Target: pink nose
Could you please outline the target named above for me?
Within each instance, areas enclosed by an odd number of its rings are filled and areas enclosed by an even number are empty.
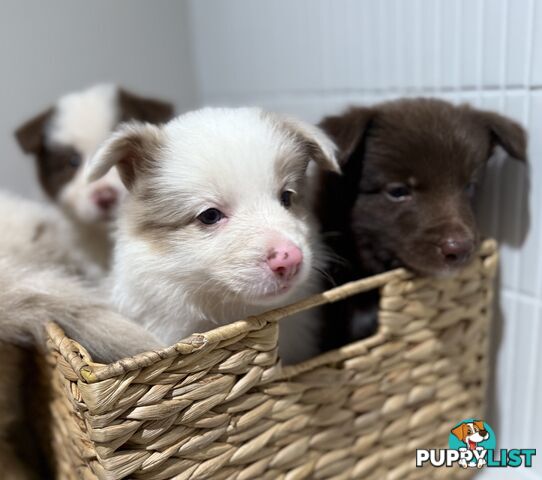
[[[92,193],[92,199],[95,204],[102,210],[107,211],[114,207],[117,202],[118,196],[117,191],[111,187],[107,186],[99,188]]]
[[[276,246],[271,249],[267,258],[267,263],[272,271],[280,278],[284,280],[289,280],[297,274],[300,268],[303,258],[302,251],[294,244],[290,242],[285,242]]]

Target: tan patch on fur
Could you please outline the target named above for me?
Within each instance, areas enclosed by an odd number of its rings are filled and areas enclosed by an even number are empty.
[[[175,209],[173,199],[166,197],[156,186],[152,185],[153,177],[148,177],[138,185],[133,194],[132,201],[128,204],[125,211],[125,215],[133,235],[144,238],[149,245],[154,249],[158,251],[167,251],[170,245],[170,235],[189,224],[193,221],[192,215],[188,215],[180,209]]]
[[[43,223],[39,223],[36,227],[33,235],[31,241],[33,243],[37,242],[43,235],[46,231],[47,227],[47,224]]]
[[[152,170],[156,167],[156,158],[162,144],[162,138],[149,130],[145,130],[122,138],[117,146],[124,154],[117,164],[122,181],[128,189],[133,186],[138,176],[147,176],[152,174]]]
[[[89,181],[95,181],[102,177],[112,168],[116,166],[122,181],[127,189],[131,190],[139,177],[149,176],[156,165],[156,157],[159,156],[164,139],[163,130],[153,125],[134,122],[123,126],[104,145],[97,153],[89,167],[87,177]]]

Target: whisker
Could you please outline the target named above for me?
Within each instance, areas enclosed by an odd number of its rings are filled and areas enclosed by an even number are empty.
[[[330,282],[330,283],[333,287],[337,286],[337,284],[334,279],[329,273],[322,269],[314,266],[311,268],[314,270],[321,276]]]

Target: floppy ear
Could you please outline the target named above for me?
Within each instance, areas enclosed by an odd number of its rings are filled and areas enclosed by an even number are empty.
[[[457,437],[460,441],[464,442],[465,439],[468,433],[468,429],[467,425],[464,423],[451,430],[451,433]]]
[[[525,130],[520,124],[513,120],[498,113],[487,111],[481,111],[475,110],[474,112],[478,121],[489,130],[492,145],[500,145],[509,155],[515,159],[525,161],[527,157],[527,135]]]
[[[307,152],[311,159],[315,161],[321,169],[340,173],[340,168],[336,156],[336,145],[319,127],[295,118],[283,115],[272,114],[277,116],[281,122]]]
[[[171,103],[149,98],[141,97],[121,88],[119,90],[119,101],[121,113],[121,120],[124,121],[136,120],[156,124],[164,123],[170,120],[174,115],[174,107]]]
[[[376,110],[372,108],[362,107],[352,107],[344,113],[340,115],[330,116],[324,118],[319,125],[335,143],[339,150],[338,158],[340,166],[343,166],[363,139],[371,121],[376,114]]]
[[[29,120],[15,130],[15,136],[20,146],[25,153],[35,153],[39,151],[43,144],[47,122],[53,114],[54,109],[52,107]]]
[[[121,126],[98,150],[86,167],[86,177],[89,182],[97,180],[106,174],[112,167],[116,166],[122,181],[128,190],[132,188],[138,176],[152,167],[163,143],[163,133],[160,127],[154,125],[132,122]]]

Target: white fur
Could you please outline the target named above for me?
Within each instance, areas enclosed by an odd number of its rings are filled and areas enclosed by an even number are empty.
[[[100,84],[78,92],[68,94],[59,99],[55,107],[55,114],[49,125],[48,140],[57,143],[72,146],[85,155],[92,155],[96,149],[109,135],[118,121],[117,86],[108,84]]]
[[[16,259],[20,263],[39,268],[46,268],[50,266],[60,266],[73,273],[89,280],[97,280],[105,275],[105,271],[91,259],[85,250],[79,248],[79,237],[78,233],[71,223],[52,205],[40,204],[0,190],[0,256]]]
[[[111,311],[107,304],[91,286],[104,277],[104,272],[89,260],[80,249],[76,248],[76,236],[73,231],[73,226],[52,206],[43,205],[0,191],[0,296],[0,343],[9,342],[18,345],[44,347],[44,324],[49,321],[55,321],[67,331],[71,337],[82,342],[97,361],[113,361],[160,345],[149,333]],[[3,383],[0,377],[0,396]]]
[[[59,100],[55,106],[55,112],[48,127],[46,140],[51,145],[67,146],[75,149],[81,156],[83,165],[85,165],[98,148],[108,137],[116,126],[120,116],[118,101],[118,87],[110,84],[100,84],[79,92],[66,95]],[[98,207],[92,199],[93,193],[104,187],[110,187],[117,191],[119,196],[119,203],[126,192],[115,169],[111,170],[108,174],[98,181],[90,184],[84,180],[83,168],[79,168],[73,179],[63,187],[58,197],[59,204],[73,220],[84,225],[109,220],[116,215],[116,209],[105,212]]]
[[[292,167],[278,175],[276,163],[287,160],[291,165],[309,162],[294,134],[301,132],[322,149],[326,168],[337,169],[333,143],[318,129],[265,114],[259,109],[205,109],[178,117],[162,128],[145,125],[125,128],[104,145],[90,164],[88,176],[94,179],[116,162],[133,160],[134,153],[125,151],[130,145],[125,140],[139,135],[139,143],[160,143],[159,148],[148,153],[155,158],[151,171],[146,167],[138,175],[120,218],[112,276],[114,302],[122,313],[144,325],[163,342],[171,344],[195,332],[201,332],[302,298],[319,287],[314,268],[317,237],[310,214],[303,204],[302,194],[307,187],[303,173]],[[298,361],[317,353],[317,318],[312,314],[284,320],[281,324],[281,356],[288,362]],[[273,246],[286,240],[300,247],[304,257],[301,269],[287,292],[279,293],[280,283],[264,261]],[[136,222],[143,216],[165,223],[181,222],[177,228],[138,233]],[[225,213],[227,218],[215,225],[204,225],[196,219],[199,214],[208,208],[216,208]],[[295,207],[287,209],[280,202],[280,192],[291,188],[299,194]],[[154,200],[140,198],[142,190],[150,187],[156,194]],[[149,213],[154,207],[156,215]]]

